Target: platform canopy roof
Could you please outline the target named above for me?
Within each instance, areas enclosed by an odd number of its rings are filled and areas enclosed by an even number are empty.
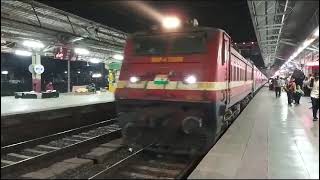
[[[268,69],[272,69],[276,70],[292,56],[300,45],[313,34],[318,27],[319,29],[319,1],[306,1],[284,0],[267,0],[257,1],[247,0],[255,32],[259,46],[265,65]],[[305,48],[302,53],[314,51],[319,53],[319,43],[318,38]]]
[[[87,55],[79,58],[86,61],[90,58],[96,58],[101,59],[104,61],[116,61],[112,58],[114,54],[122,54],[127,34],[118,30],[72,14],[43,4],[35,1],[27,1],[1,0],[1,52],[7,52],[11,53],[17,49],[26,48],[21,44],[25,40],[34,40],[41,41],[45,46],[40,53],[40,54],[48,56],[53,56],[53,52],[55,48],[60,46],[85,48],[91,52]]]

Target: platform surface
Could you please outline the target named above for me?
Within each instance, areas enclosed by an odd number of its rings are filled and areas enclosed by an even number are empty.
[[[237,178],[286,178],[290,179],[305,178],[319,179],[319,121],[313,122],[312,117],[311,103],[310,97],[301,97],[300,105],[288,107],[286,93],[282,92],[281,98],[275,99],[275,91],[270,91],[264,87],[254,98],[216,144],[202,160],[194,171],[190,174],[189,179]]]
[[[14,96],[1,97],[1,116],[26,113],[42,111],[57,109],[72,107],[88,105],[101,103],[110,102],[114,101],[114,94],[109,92],[99,92],[95,94],[85,95],[78,95],[63,93],[62,92],[58,98],[38,99],[15,99]]]

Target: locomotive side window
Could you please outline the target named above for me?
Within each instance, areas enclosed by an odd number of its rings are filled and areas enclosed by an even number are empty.
[[[229,50],[230,52],[229,45],[230,47],[228,36],[227,38],[224,34],[223,43],[223,51],[222,55],[223,55],[222,60],[222,64],[223,66],[228,59],[229,57]]]

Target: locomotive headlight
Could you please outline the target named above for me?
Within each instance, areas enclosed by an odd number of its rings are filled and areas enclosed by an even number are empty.
[[[132,83],[136,83],[141,79],[137,78],[139,77],[134,76],[130,77],[129,81]]]
[[[181,26],[181,22],[179,18],[178,20],[178,18],[173,16],[171,16],[163,18],[162,22],[162,26],[166,29],[175,29]]]
[[[195,76],[193,75],[189,75],[191,76],[188,76],[184,79],[185,83],[189,84],[193,84],[197,82],[197,80]]]

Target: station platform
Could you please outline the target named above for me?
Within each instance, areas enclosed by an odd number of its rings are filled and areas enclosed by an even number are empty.
[[[67,108],[94,104],[112,102],[114,101],[114,94],[109,92],[99,92],[95,94],[85,95],[77,95],[65,93],[60,93],[60,97],[56,98],[40,99],[15,99],[14,96],[1,97],[1,116],[4,116],[20,114],[36,112],[51,110]]]
[[[313,122],[310,97],[302,97],[299,105],[288,106],[286,93],[283,91],[281,97],[276,99],[274,91],[270,91],[264,87],[258,93],[229,128],[226,132],[201,161],[196,168],[187,179],[202,179],[225,178],[237,179],[258,178],[286,178],[291,179],[306,178],[319,179],[319,121]]]

